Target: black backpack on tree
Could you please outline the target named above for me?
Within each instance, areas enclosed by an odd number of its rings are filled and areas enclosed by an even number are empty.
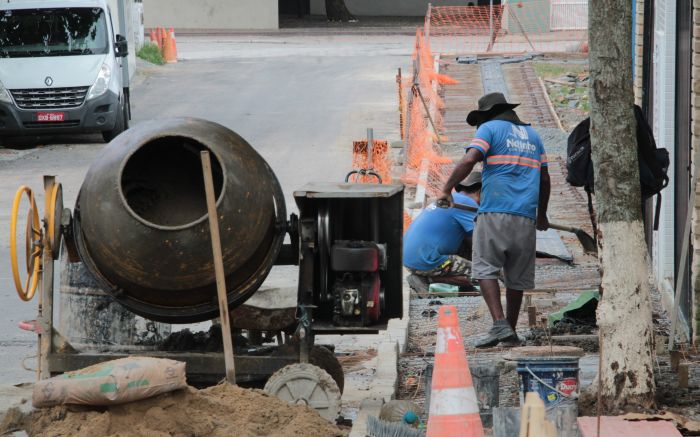
[[[635,105],[634,109],[637,126],[637,139],[641,196],[643,201],[658,194],[654,222],[654,230],[657,230],[661,203],[661,191],[668,185],[669,179],[667,173],[670,163],[668,151],[664,148],[657,148],[651,128],[647,122],[640,107]],[[594,219],[591,195],[594,191],[594,173],[591,159],[590,126],[590,118],[587,118],[574,128],[567,140],[567,182],[572,186],[584,188],[588,194],[589,210],[592,220]]]

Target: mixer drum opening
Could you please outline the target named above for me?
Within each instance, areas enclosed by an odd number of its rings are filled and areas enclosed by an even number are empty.
[[[206,218],[207,212],[200,152],[204,150],[209,150],[212,164],[212,171],[216,198],[220,199],[224,183],[224,174],[219,160],[213,152],[200,143],[189,138],[173,136],[156,139],[144,145],[128,158],[121,173],[120,184],[123,198],[133,214],[146,224],[165,229],[190,225]]]
[[[283,244],[287,219],[283,193],[276,177],[267,163],[245,140],[232,131],[218,124],[198,119],[178,118],[156,120],[140,123],[114,139],[91,165],[80,191],[74,213],[74,231],[79,257],[104,290],[134,313],[152,320],[173,323],[189,323],[211,319],[219,315],[214,267],[200,152],[208,149],[211,158],[228,301],[231,308],[241,304],[256,291],[269,272]]]

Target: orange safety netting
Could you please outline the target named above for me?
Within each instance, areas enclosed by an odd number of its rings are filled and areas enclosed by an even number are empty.
[[[546,52],[579,52],[587,40],[588,30],[588,2],[573,2],[559,3],[548,0],[523,0],[509,2],[503,5],[485,6],[429,6],[425,21],[425,33],[434,51],[444,54],[476,54],[487,53],[500,54]]]
[[[412,222],[410,215],[409,216],[408,212],[404,211],[403,214],[403,232],[405,233]]]
[[[353,169],[357,170],[362,169],[375,171],[381,178],[381,183],[392,183],[391,170],[391,162],[389,158],[389,145],[387,141],[379,140],[374,140],[372,150],[372,162],[368,162],[367,140],[363,141],[353,141]],[[356,174],[350,177],[349,182],[366,183],[379,183],[378,179],[374,175],[360,174]]]
[[[441,86],[458,83],[453,78],[438,73],[435,67],[436,61],[422,30],[416,32],[416,39],[413,56],[414,64],[414,81],[404,82],[404,88],[410,90],[408,102],[405,109],[407,116],[405,138],[406,144],[404,162],[404,182],[423,188],[428,196],[437,196],[453,166],[452,160],[442,154],[440,143],[447,139],[439,135],[442,129],[442,115],[444,103],[440,95]]]

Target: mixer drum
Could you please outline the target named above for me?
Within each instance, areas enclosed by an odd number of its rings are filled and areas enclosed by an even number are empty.
[[[79,255],[90,271],[118,301],[136,314],[160,322],[187,323],[208,320],[219,316],[212,251],[200,155],[201,150],[208,150],[211,157],[229,306],[233,308],[241,304],[256,291],[269,272],[279,252],[285,233],[286,214],[284,200],[278,180],[264,159],[243,139],[232,131],[218,124],[198,119],[180,118],[142,123],[120,135],[109,144],[90,168],[81,188],[75,208],[74,232]]]

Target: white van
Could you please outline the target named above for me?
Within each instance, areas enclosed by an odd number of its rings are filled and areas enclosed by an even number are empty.
[[[122,70],[123,61],[128,52],[126,39],[121,35],[115,34],[110,10],[105,0],[5,0],[0,5],[0,139],[14,136],[71,133],[101,132],[105,141],[109,141],[127,128],[130,117],[129,92]]]

